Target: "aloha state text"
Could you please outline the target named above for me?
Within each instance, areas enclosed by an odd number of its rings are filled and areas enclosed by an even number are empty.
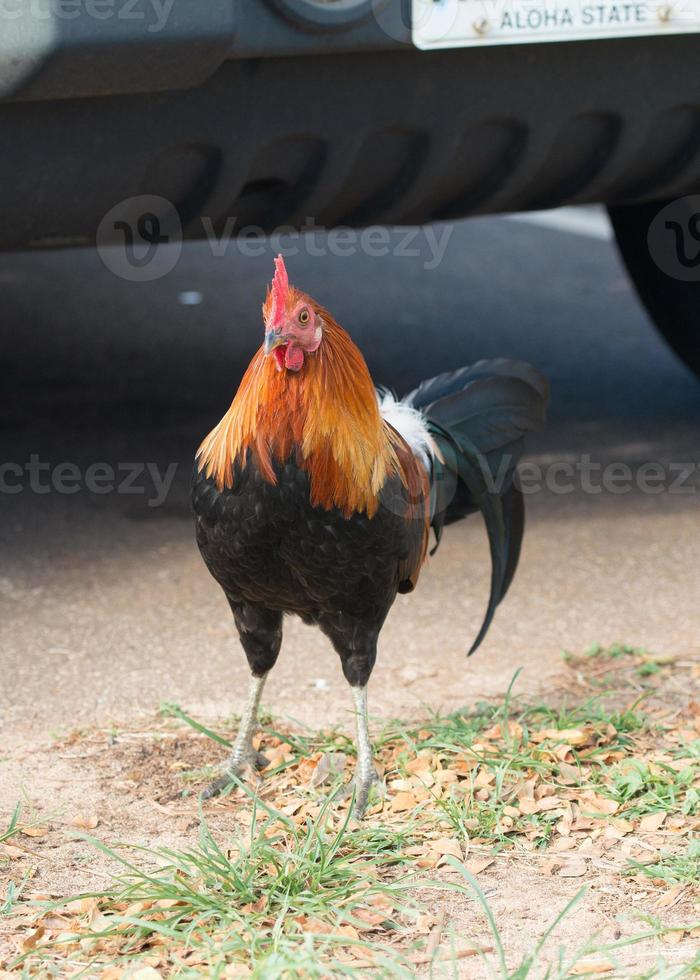
[[[500,30],[510,32],[531,31],[568,28],[573,29],[577,28],[606,27],[625,24],[645,24],[649,18],[649,13],[646,3],[613,3],[609,4],[592,4],[570,7],[531,7],[527,9],[511,9],[503,12],[500,23]]]

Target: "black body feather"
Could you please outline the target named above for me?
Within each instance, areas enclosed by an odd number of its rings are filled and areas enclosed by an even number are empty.
[[[218,491],[213,481],[195,470],[192,497],[196,518],[196,540],[208,568],[228,597],[253,673],[259,676],[271,669],[280,648],[271,659],[268,648],[246,647],[246,635],[254,632],[257,625],[281,623],[283,613],[297,613],[306,623],[318,625],[332,642],[341,659],[345,676],[352,685],[365,685],[375,661],[377,637],[399,589],[404,590],[399,568],[409,554],[419,550],[424,522],[406,519],[407,492],[398,476],[388,480],[381,492],[379,512],[371,520],[364,514],[355,514],[347,520],[340,511],[311,507],[308,475],[292,461],[276,468],[277,485],[266,482],[251,460],[234,471],[234,489]]]

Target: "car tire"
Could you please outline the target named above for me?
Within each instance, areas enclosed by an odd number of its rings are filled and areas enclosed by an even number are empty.
[[[609,206],[608,211],[620,253],[638,294],[656,326],[671,347],[690,369],[700,376],[700,268],[698,272],[698,281],[685,281],[662,269],[652,255],[652,250],[659,237],[650,240],[649,230],[660,211],[672,202],[655,201],[650,203],[626,206]],[[684,202],[680,201],[673,206],[682,208]],[[672,256],[667,246],[665,254]]]

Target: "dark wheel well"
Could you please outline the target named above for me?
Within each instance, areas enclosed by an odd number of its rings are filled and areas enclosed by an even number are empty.
[[[663,270],[654,258],[648,244],[649,229],[659,212],[673,202],[665,201],[625,206],[610,206],[608,210],[621,255],[639,296],[656,326],[677,355],[700,377],[700,250],[697,243],[694,248],[698,256],[697,281],[684,281]],[[700,198],[690,197],[676,202],[674,210],[679,212],[680,224],[691,222],[695,215],[692,203],[700,204]],[[669,249],[669,258],[672,266],[674,244],[672,231],[668,229],[669,240],[663,246]]]

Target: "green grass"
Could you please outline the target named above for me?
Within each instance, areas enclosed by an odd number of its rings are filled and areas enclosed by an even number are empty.
[[[669,885],[697,885],[700,881],[700,836],[691,839],[683,853],[675,854],[668,852],[662,852],[660,861],[652,863],[645,863],[629,860],[628,874],[642,874],[652,879],[662,881]]]
[[[351,931],[367,927],[362,915],[378,907],[387,909],[382,933],[391,939],[408,935],[418,907],[407,895],[407,888],[415,882],[400,855],[408,834],[395,834],[387,828],[368,827],[350,831],[347,820],[338,830],[327,829],[330,802],[317,819],[299,828],[290,820],[256,800],[251,833],[229,849],[220,844],[203,821],[197,846],[187,850],[110,847],[90,838],[92,845],[122,867],[113,887],[90,897],[98,898],[103,914],[99,931],[64,936],[64,941],[41,949],[41,957],[49,962],[53,957],[89,971],[108,962],[100,953],[100,946],[118,941],[120,966],[137,966],[143,951],[158,937],[168,942],[173,966],[185,976],[198,974],[197,964],[206,963],[208,975],[217,976],[228,963],[250,964],[255,978],[297,976],[326,977],[330,968],[339,975],[354,973],[337,954],[341,950],[371,957],[379,977],[412,977],[405,954],[380,941],[367,942]],[[13,964],[16,969],[38,954],[30,953]],[[43,908],[59,910],[65,902]],[[350,935],[342,933],[343,927],[351,927]]]
[[[591,789],[617,802],[628,817],[634,818],[663,809],[692,814],[697,808],[697,791],[692,788],[693,776],[691,768],[678,772],[667,766],[650,767],[635,758],[613,766],[603,761],[612,752],[633,752],[635,738],[654,731],[641,707],[646,694],[624,709],[610,705],[611,695],[600,694],[574,705],[564,705],[554,708],[544,704],[521,705],[512,693],[517,673],[503,702],[496,705],[480,703],[473,712],[458,711],[446,716],[434,716],[417,726],[407,726],[395,720],[386,726],[374,740],[376,753],[402,743],[406,749],[396,754],[394,769],[386,774],[390,777],[407,776],[406,764],[422,750],[434,751],[445,765],[466,754],[495,776],[486,802],[477,798],[473,784],[466,792],[433,801],[462,840],[475,835],[492,843],[497,849],[512,843],[511,831],[529,832],[538,848],[548,845],[557,819],[547,812],[520,818],[514,828],[503,830],[503,809],[510,802],[509,790],[520,779],[536,776],[556,786],[560,765],[548,749],[555,739],[535,743],[531,736],[542,728],[557,731],[582,728],[591,733],[594,744],[580,751],[572,746],[570,764],[581,773],[578,789]],[[290,744],[294,758],[277,766],[270,774],[280,772],[316,752],[345,752],[351,759],[356,752],[351,738],[336,732],[305,736],[272,730],[267,731]],[[167,712],[223,745],[231,744],[224,737],[200,724],[177,706],[170,705]],[[487,751],[474,751],[485,731],[497,724],[501,724],[505,739]],[[619,646],[606,651],[617,657],[640,653],[635,647]],[[516,739],[509,735],[508,721],[519,724],[523,735]]]
[[[0,904],[0,916],[8,916],[13,913],[20,899],[22,891],[29,877],[28,871],[19,884],[11,880],[7,883],[4,900]],[[10,840],[20,833],[21,827],[19,822],[22,810],[22,804],[18,802],[4,830],[0,831],[0,843],[4,843]]]
[[[697,776],[696,768],[689,766],[679,771],[665,764],[656,762],[651,765],[642,759],[627,759],[601,771],[600,791],[622,805],[624,814],[628,818],[637,818],[660,811],[687,815],[699,812],[697,791],[691,787]]]
[[[386,773],[389,779],[408,776],[406,764],[424,749],[436,754],[446,767],[465,755],[493,776],[487,801],[479,798],[473,785],[464,782],[450,795],[432,799],[432,809],[438,809],[460,840],[476,836],[498,849],[514,844],[518,833],[526,833],[538,848],[550,843],[557,817],[547,812],[519,817],[513,827],[503,826],[504,809],[511,801],[511,790],[518,781],[536,776],[556,789],[561,766],[551,749],[556,745],[556,731],[581,729],[590,734],[590,744],[581,749],[571,748],[567,772],[578,771],[577,789],[593,791],[618,803],[621,815],[633,819],[661,810],[689,815],[699,811],[700,796],[693,786],[694,771],[690,766],[681,771],[659,764],[650,765],[634,755],[639,737],[661,734],[641,708],[648,693],[622,709],[609,691],[572,705],[522,704],[512,695],[517,673],[504,700],[499,704],[479,703],[473,712],[458,711],[446,716],[434,716],[414,727],[393,720],[374,739],[376,754],[392,749],[394,766]],[[334,731],[318,734],[291,734],[268,727],[266,731],[291,745],[292,759],[277,766],[269,775],[279,773],[317,752],[344,752],[351,760],[355,754],[354,742],[345,735]],[[164,710],[225,747],[230,741],[195,720],[178,706],[169,704]],[[500,723],[504,738],[479,750],[485,732]],[[619,645],[604,651],[615,657],[641,654],[637,648]],[[555,738],[535,742],[532,735],[551,728]],[[700,755],[700,743],[681,748],[685,756]],[[512,738],[507,722],[515,722],[523,734]],[[609,763],[610,753],[621,753],[628,757],[618,763]],[[208,774],[199,770],[188,775],[188,782]],[[429,807],[420,805],[416,817]]]
[[[21,828],[19,822],[23,805],[18,801],[5,829],[0,832],[0,843],[6,842],[19,833]]]
[[[407,727],[395,722],[382,732],[376,743],[378,748],[401,741],[405,744],[405,750],[397,755],[397,775],[407,776],[406,764],[421,750],[432,750],[445,765],[466,754],[494,777],[486,802],[477,797],[473,781],[465,793],[462,786],[455,796],[434,800],[456,834],[463,839],[476,836],[490,841],[498,848],[512,843],[511,831],[533,831],[536,846],[545,847],[549,841],[558,818],[547,812],[521,817],[511,830],[501,830],[504,808],[512,801],[510,792],[517,782],[535,775],[556,787],[561,766],[549,750],[557,741],[556,736],[536,743],[531,736],[540,730],[585,729],[600,746],[590,745],[581,751],[572,746],[568,765],[580,773],[576,789],[592,789],[630,806],[631,812],[642,814],[664,806],[681,808],[690,790],[691,776],[686,772],[677,774],[670,769],[648,789],[647,795],[636,799],[627,782],[630,777],[601,761],[612,751],[628,753],[634,748],[634,738],[651,730],[649,720],[639,708],[642,698],[624,710],[608,707],[604,696],[600,695],[581,704],[554,709],[546,705],[520,706],[509,696],[501,706],[480,705],[474,713],[455,712],[445,717],[434,717],[416,727]],[[496,723],[502,726],[504,738],[486,750],[474,749],[483,742],[483,733]],[[508,721],[516,722],[522,730],[522,736],[516,739],[509,734]]]
[[[112,965],[126,971],[138,969],[157,951],[167,963],[168,972],[181,977],[224,976],[227,967],[238,964],[248,967],[254,980],[343,977],[413,978],[417,971],[410,955],[426,942],[416,942],[411,930],[420,907],[411,894],[420,888],[450,890],[481,909],[494,940],[494,956],[481,952],[484,976],[504,980],[567,980],[573,968],[583,969],[588,958],[605,956],[617,965],[619,953],[642,942],[663,937],[670,929],[659,923],[632,937],[605,945],[593,935],[573,951],[562,946],[552,949],[557,929],[567,917],[574,915],[587,889],[581,889],[554,918],[532,947],[515,962],[509,955],[493,911],[479,883],[461,862],[447,858],[464,883],[439,884],[412,873],[401,853],[416,828],[398,831],[382,826],[328,828],[329,809],[299,828],[281,814],[257,803],[250,834],[230,848],[221,844],[202,820],[197,845],[185,850],[107,846],[87,836],[83,837],[121,868],[108,890],[53,903],[34,903],[42,915],[65,914],[66,905],[80,898],[95,898],[101,912],[91,928],[88,924],[18,958],[7,966],[27,976],[68,970],[75,977],[90,977]],[[681,980],[695,975],[700,965],[700,954],[686,964],[671,966],[660,958],[647,973],[614,972],[613,976]],[[448,961],[456,939],[448,930],[430,970],[431,977],[457,976],[457,960]],[[379,918],[380,933],[365,933],[367,911]]]

